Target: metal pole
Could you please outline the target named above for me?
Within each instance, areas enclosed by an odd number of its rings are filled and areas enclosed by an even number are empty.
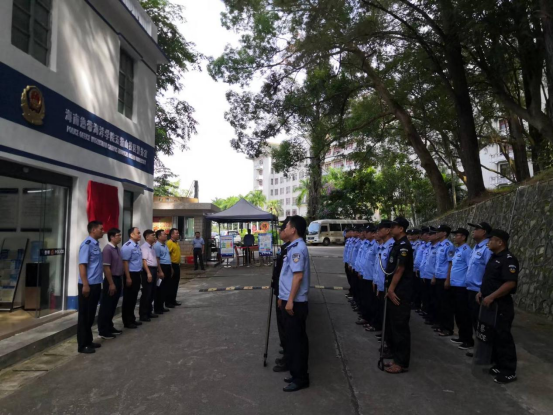
[[[269,308],[267,320],[267,324],[266,337],[264,355],[263,366],[265,367],[267,366],[268,348],[269,343],[270,327],[272,310],[273,298],[274,294],[272,285],[269,291],[270,295]]]

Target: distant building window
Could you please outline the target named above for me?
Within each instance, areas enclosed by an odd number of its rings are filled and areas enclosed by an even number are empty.
[[[270,195],[273,196],[273,191],[271,188],[270,193]]]
[[[297,215],[297,209],[292,209],[292,215]]]
[[[12,44],[24,52],[30,55],[47,66],[50,38],[50,17],[52,6],[52,0],[14,0],[13,4],[12,19]]]
[[[284,193],[284,188],[280,188],[280,194],[283,195]]]
[[[284,199],[280,199],[280,205],[283,206],[284,204]]]
[[[305,173],[302,169],[299,174],[299,178],[302,179],[305,177]]]
[[[286,198],[286,205],[290,205],[290,198]]]
[[[343,167],[343,162],[341,161],[337,161],[339,162],[335,162],[334,165],[335,168],[339,168]]]
[[[347,162],[347,166],[352,166],[354,164],[353,160],[348,160]]]
[[[286,187],[286,194],[289,194],[290,192],[290,186]]]
[[[271,174],[274,174],[274,170],[272,167],[271,172]]]
[[[121,50],[120,55],[119,82],[118,111],[122,114],[129,118],[132,118],[133,105],[134,77],[134,60],[123,50]]]
[[[503,163],[498,163],[498,170],[501,174],[502,175],[507,177],[511,177],[511,170],[508,162],[501,162]]]
[[[499,121],[499,129],[501,133],[506,134],[508,131],[508,121],[504,119]]]
[[[286,210],[286,216],[290,216],[290,210]]]
[[[284,177],[280,177],[280,183],[281,185],[284,181]]]

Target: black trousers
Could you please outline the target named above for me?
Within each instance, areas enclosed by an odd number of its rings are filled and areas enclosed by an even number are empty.
[[[194,267],[196,271],[198,268],[198,258],[199,260],[200,266],[202,270],[206,269],[204,267],[203,259],[202,250],[201,248],[194,248],[193,252],[194,260]]]
[[[438,305],[436,293],[436,285],[432,285],[431,279],[425,279],[424,285],[425,291],[424,289],[427,305],[427,309],[426,311],[427,315],[427,319],[434,323],[438,322],[437,309],[438,311]]]
[[[102,287],[102,293],[100,303],[100,307],[98,315],[98,330],[100,335],[107,335],[111,334],[113,329],[114,329],[113,320],[118,303],[122,290],[122,280],[121,276],[112,275],[113,281],[116,288],[114,295],[110,296],[109,291],[109,283],[106,277],[104,280]]]
[[[284,353],[282,357],[283,357],[283,361],[288,362],[286,342],[286,332],[285,334],[283,311],[278,305],[278,294],[275,294],[276,298],[275,305],[276,310],[275,311],[280,344],[283,349]]]
[[[83,285],[79,283],[78,286],[78,319],[77,336],[78,350],[81,350],[86,347],[91,345],[93,341],[92,328],[94,321],[98,304],[101,294],[101,284],[90,284],[90,291],[88,297],[84,297],[82,294]]]
[[[136,305],[141,283],[141,271],[137,272],[130,272],[130,275],[132,283],[130,287],[127,286],[125,280],[124,289],[124,294],[122,308],[122,319],[125,326],[130,325],[135,323],[136,319],[134,312]]]
[[[160,264],[161,268],[164,275],[164,277],[161,281],[160,285],[156,287],[155,291],[154,304],[154,309],[156,313],[159,311],[163,311],[165,302],[168,295],[169,289],[171,282],[171,278],[172,268],[171,264]]]
[[[412,308],[416,310],[420,310],[421,308],[422,296],[422,282],[418,271],[417,271],[414,278],[413,283]]]
[[[166,305],[173,305],[176,303],[176,299],[178,291],[180,280],[180,264],[176,263],[172,263],[171,266],[173,270],[173,275],[171,279],[168,287],[168,291],[167,296],[165,302]]]
[[[451,287],[448,291],[450,304],[452,305],[452,309],[458,329],[460,342],[461,341],[473,347],[474,342],[472,336],[471,318],[470,315],[467,291],[465,287]]]
[[[291,375],[295,381],[304,382],[309,381],[308,367],[309,347],[309,343],[306,328],[306,322],[308,314],[308,302],[294,302],[293,310],[294,314],[292,317],[285,309],[287,302],[283,300],[281,304],[281,309],[286,340],[286,348],[288,359],[288,363]]]
[[[144,271],[141,273],[142,291],[139,308],[139,314],[141,318],[145,318],[149,316],[152,312],[152,303],[157,276],[157,267],[148,267],[150,272],[152,276],[152,280],[148,283],[148,277],[146,272]]]
[[[353,300],[354,298],[356,304],[359,306],[361,302],[360,296],[360,292],[361,280],[357,272],[358,271],[353,270],[352,273],[352,284]]]
[[[421,292],[422,310],[423,312],[428,314],[430,310],[430,286],[431,280],[423,278],[421,278]]]
[[[436,297],[437,305],[437,321],[440,326],[442,330],[452,332],[454,331],[454,319],[449,294],[445,288],[445,279],[436,279],[435,288]]]
[[[383,327],[384,303],[385,305],[384,298],[385,292],[376,291],[373,295],[374,301],[374,309],[373,307],[374,312],[373,316],[369,324],[377,330],[377,331],[381,331]]]
[[[386,342],[393,356],[394,363],[404,368],[408,368],[410,363],[411,339],[410,327],[409,325],[411,308],[409,302],[401,302],[397,306],[390,299],[387,300],[386,325]],[[398,297],[402,298],[401,292]]]
[[[479,314],[480,305],[476,302],[476,297],[477,293],[478,292],[467,289],[467,290],[469,309],[470,316],[473,330],[476,332],[476,330]]]
[[[370,322],[372,318],[373,311],[372,309],[373,305],[372,280],[363,279],[361,282],[361,297],[362,301],[361,306],[362,318],[368,322]]]
[[[348,293],[349,295],[353,295],[352,284],[351,277],[351,273],[349,269],[349,267],[347,263],[344,264],[345,268],[345,271],[348,283],[350,288],[349,289]]]
[[[516,348],[511,331],[512,323],[514,319],[514,307],[511,295],[497,300],[498,310],[495,334],[493,339],[492,360],[496,366],[503,374],[512,375],[516,373],[517,365],[517,359]]]
[[[251,263],[251,258],[252,252],[250,247],[246,247],[244,250],[244,263],[248,265],[252,264]]]

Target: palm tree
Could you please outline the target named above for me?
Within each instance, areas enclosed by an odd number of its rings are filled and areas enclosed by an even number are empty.
[[[266,197],[260,190],[256,190],[254,191],[250,191],[245,197],[246,200],[255,206],[263,208],[267,202]]]
[[[300,180],[300,184],[295,190],[300,192],[296,198],[295,203],[298,207],[304,205],[304,200],[309,193],[309,191],[310,183],[308,177],[307,179]]]
[[[265,207],[268,212],[278,217],[279,216],[283,215],[284,212],[279,200],[271,200],[267,202]]]

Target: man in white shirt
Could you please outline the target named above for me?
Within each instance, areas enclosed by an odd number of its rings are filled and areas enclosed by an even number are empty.
[[[158,318],[157,314],[153,313],[152,308],[152,303],[154,296],[154,290],[156,286],[157,275],[159,266],[156,255],[155,250],[153,246],[155,242],[155,234],[153,230],[149,229],[144,231],[143,235],[145,242],[141,247],[143,264],[142,279],[142,296],[141,296],[139,309],[140,321],[145,322],[151,321],[151,318]]]

